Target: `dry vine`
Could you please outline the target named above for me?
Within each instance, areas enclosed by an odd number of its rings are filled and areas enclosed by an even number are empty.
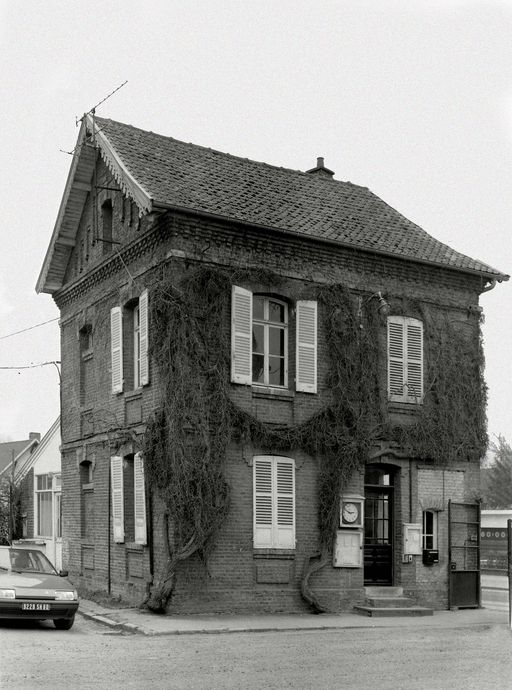
[[[153,353],[162,383],[163,397],[160,409],[148,425],[145,441],[148,480],[164,505],[164,529],[168,551],[165,566],[151,589],[146,605],[154,611],[164,611],[174,591],[177,564],[197,551],[205,559],[229,510],[229,491],[222,471],[229,440],[247,441],[266,452],[288,452],[300,449],[319,460],[319,512],[320,552],[308,559],[302,581],[302,596],[317,613],[323,609],[308,584],[312,573],[327,563],[339,521],[339,498],[353,471],[363,467],[377,438],[397,442],[413,457],[427,457],[440,463],[483,452],[486,444],[485,421],[485,391],[481,343],[474,345],[475,338],[466,338],[448,323],[434,328],[438,315],[424,314],[429,341],[425,349],[438,355],[428,366],[429,376],[425,400],[413,426],[390,428],[379,400],[379,318],[374,309],[362,310],[355,296],[345,286],[337,285],[319,289],[316,296],[321,307],[329,357],[328,385],[333,396],[329,405],[301,425],[280,426],[265,424],[233,404],[230,395],[229,295],[232,283],[239,282],[240,276],[202,267],[176,285],[166,278],[152,291],[151,310]],[[269,274],[244,272],[244,278],[275,285],[279,277]]]

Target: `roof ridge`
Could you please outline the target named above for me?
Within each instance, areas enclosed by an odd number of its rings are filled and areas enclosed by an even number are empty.
[[[247,157],[241,156],[203,145],[185,141],[174,137],[138,127],[109,118],[104,118],[95,116],[95,122],[108,122],[140,132],[185,146],[205,151],[235,160],[246,162],[274,170],[278,170],[289,173],[293,173],[322,184],[329,182],[330,184],[335,183],[343,185],[350,185],[357,188],[370,191],[366,186],[357,184],[347,180],[341,180],[333,178],[327,180],[324,178],[320,178],[306,171],[273,164],[264,161],[260,161]]]

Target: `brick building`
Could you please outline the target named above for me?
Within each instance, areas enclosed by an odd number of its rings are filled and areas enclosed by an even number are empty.
[[[485,392],[482,377],[479,294],[509,277],[440,243],[365,188],[336,180],[321,160],[305,173],[249,161],[89,115],[83,121],[54,231],[36,289],[52,294],[61,312],[62,407],[63,560],[78,585],[140,602],[165,568],[167,546],[176,550],[181,526],[169,522],[162,492],[149,478],[148,427],[160,409],[176,436],[168,451],[170,467],[196,443],[200,449],[223,443],[222,473],[229,495],[229,510],[210,544],[206,566],[198,550],[178,562],[170,612],[305,611],[312,600],[322,609],[340,611],[363,601],[367,586],[399,587],[417,603],[441,609],[454,604],[452,572],[477,584],[479,460],[485,446]],[[217,276],[224,288],[214,297],[201,291],[198,275]],[[162,294],[173,307],[176,320],[162,321]],[[215,435],[214,420],[232,420],[224,433]],[[192,357],[200,351],[206,364],[203,371]],[[216,386],[207,388],[213,372],[221,372]],[[189,484],[185,491],[196,491],[202,477]],[[201,498],[190,507],[200,517]],[[166,334],[170,356],[161,356]]]

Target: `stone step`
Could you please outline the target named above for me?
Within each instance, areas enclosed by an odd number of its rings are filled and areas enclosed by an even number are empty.
[[[366,596],[365,605],[374,608],[409,608],[414,606],[415,602],[411,598],[405,597],[370,597]]]
[[[354,611],[359,614],[371,617],[398,617],[429,616],[433,615],[433,610],[425,607],[414,606],[406,607],[398,607],[382,608],[362,605],[354,606]]]

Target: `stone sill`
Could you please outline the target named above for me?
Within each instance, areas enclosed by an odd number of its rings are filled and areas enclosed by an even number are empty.
[[[295,560],[295,549],[270,549],[254,548],[253,551],[253,559],[266,559],[268,560],[277,559]]]
[[[252,397],[256,398],[278,400],[290,402],[294,399],[295,395],[294,391],[283,388],[270,387],[264,386],[256,386],[252,385]]]

